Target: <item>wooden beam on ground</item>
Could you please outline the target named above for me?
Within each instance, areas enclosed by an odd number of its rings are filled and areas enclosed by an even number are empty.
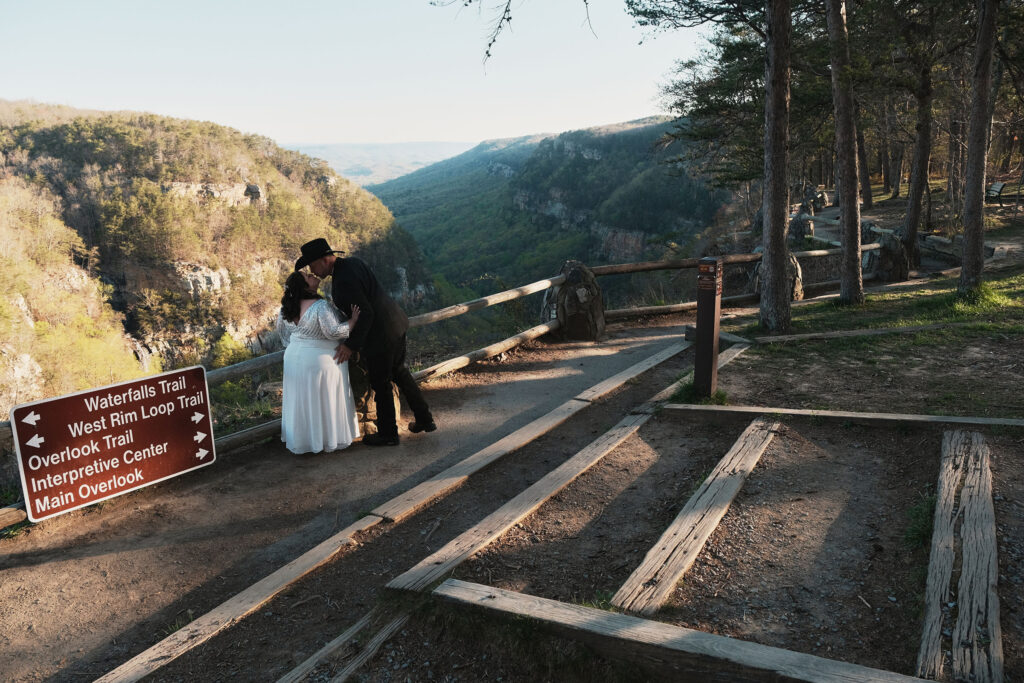
[[[504,340],[464,355],[447,360],[412,374],[415,380],[419,381],[440,376],[455,371],[472,363],[495,356],[528,341],[544,335],[559,328],[560,324],[559,320],[554,320],[534,327]]]
[[[956,624],[953,630],[953,677],[957,680],[968,680],[977,683],[1003,683],[1003,657],[998,595],[996,589],[999,577],[989,449],[981,435],[976,433],[972,435],[973,448],[964,473],[964,483],[959,503],[963,514],[960,530],[961,570],[957,593],[958,599]]]
[[[474,526],[461,534],[446,545],[388,583],[387,588],[415,591],[423,590],[447,574],[465,559],[479,551],[581,475],[617,446],[634,433],[650,418],[650,414],[633,414],[627,416],[614,427]]]
[[[780,424],[757,417],[746,429],[683,508],[655,545],[650,549],[644,559],[612,598],[612,604],[627,611],[650,615],[658,611],[674,590],[679,580],[693,563],[727,511],[738,492],[768,446]]]
[[[1000,683],[1003,679],[1003,660],[998,599],[995,589],[998,578],[995,519],[993,510],[989,450],[981,434],[957,430],[944,433],[925,600],[925,612],[916,671],[917,675],[932,679],[944,678],[949,671],[953,680],[968,680],[983,683]],[[955,604],[955,624],[948,640],[943,634],[947,609]],[[958,565],[961,569],[955,595],[953,591],[954,570]],[[944,655],[951,651],[950,662]]]
[[[332,678],[330,683],[344,683],[378,652],[381,646],[406,623],[410,615],[410,611],[403,611],[384,626],[379,632],[375,634],[349,663],[336,676]]]
[[[938,323],[925,325],[897,327],[845,330],[788,335],[754,337],[754,342],[760,344],[780,343],[784,342],[827,339],[856,337],[873,336],[889,334],[897,334],[912,333],[937,329],[943,329],[955,326],[968,326],[975,323]]]
[[[622,614],[561,602],[467,582],[449,579],[435,589],[432,595],[456,605],[492,611],[506,617],[533,619],[551,631],[592,644],[598,651],[628,662],[672,667],[682,680],[749,682],[806,681],[816,683],[907,683],[921,679],[693,630]]]
[[[964,438],[968,433],[961,431],[944,433],[933,521],[933,527],[925,597],[925,604],[921,645],[919,649],[915,674],[921,677],[935,679],[947,669],[943,650],[943,609],[950,601],[951,582],[955,557],[955,526],[958,517],[956,503],[964,465],[970,450],[970,438]]]
[[[585,391],[544,415],[451,467],[371,511],[391,521],[399,521],[412,514],[431,501],[458,487],[472,474],[507,454],[523,446],[556,427],[573,415],[588,406],[591,402],[615,389],[634,377],[688,348],[690,344],[683,342],[673,344],[659,352]]]
[[[434,311],[408,318],[410,328],[418,327],[461,315],[471,311],[485,308],[500,303],[512,300],[562,284],[567,277],[564,274],[512,289]]]
[[[665,409],[696,412],[740,413],[751,414],[786,415],[853,420],[871,422],[909,422],[939,424],[957,424],[1001,426],[1024,426],[1024,419],[975,417],[967,416],[943,416],[890,413],[877,413],[830,410],[798,409],[758,406],[726,406],[670,403],[663,406]]]
[[[339,636],[328,643],[298,666],[280,678],[276,683],[297,683],[301,681],[319,665],[325,659],[343,646],[350,642],[375,619],[378,613],[379,609],[375,607]]]
[[[367,529],[382,521],[378,516],[367,516],[351,525],[271,574],[180,629],[97,680],[97,683],[108,683],[137,681],[207,640],[260,607],[297,580],[325,563],[342,549],[352,544],[351,537],[356,533]]]

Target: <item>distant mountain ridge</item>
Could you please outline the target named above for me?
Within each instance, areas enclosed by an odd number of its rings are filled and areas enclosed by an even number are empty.
[[[284,145],[286,147],[326,161],[331,168],[340,175],[362,186],[383,182],[408,174],[442,160],[461,154],[476,144],[468,142],[410,142],[406,143],[349,143]]]
[[[729,195],[710,188],[702,179],[691,177],[659,143],[674,124],[670,117],[660,116],[558,134],[485,141],[467,152],[391,181],[366,187],[385,203],[401,225],[417,238],[433,274],[442,276],[451,285],[464,286],[486,274],[512,285],[556,274],[563,261],[576,258],[591,265],[655,258],[682,251],[713,218]]]

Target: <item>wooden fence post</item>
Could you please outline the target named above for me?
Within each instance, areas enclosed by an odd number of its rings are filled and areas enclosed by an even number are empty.
[[[699,266],[697,289],[697,320],[694,377],[694,385],[696,396],[705,398],[710,397],[717,390],[717,361],[719,346],[720,319],[723,267],[721,259],[714,257],[701,258]]]

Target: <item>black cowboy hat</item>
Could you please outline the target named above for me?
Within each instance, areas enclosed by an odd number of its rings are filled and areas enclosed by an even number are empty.
[[[324,256],[331,254],[344,254],[344,251],[336,250],[332,250],[327,241],[323,238],[318,238],[301,245],[301,257],[296,261],[294,269],[297,271]]]

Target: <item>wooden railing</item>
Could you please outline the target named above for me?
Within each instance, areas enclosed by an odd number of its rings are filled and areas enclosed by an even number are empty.
[[[513,300],[560,285],[565,281],[565,275],[559,275],[526,285],[409,318],[410,327],[420,327]],[[418,381],[449,373],[473,363],[502,353],[520,344],[558,329],[559,321],[551,320],[496,343],[412,373]],[[280,366],[285,351],[278,351],[207,372],[207,384],[213,386],[267,369]],[[596,277],[661,270],[693,268],[698,267],[699,259],[684,259],[597,266],[591,269]],[[280,419],[216,439],[217,450],[225,450],[271,436],[279,429]],[[695,302],[684,302],[679,304],[609,310],[604,313],[608,320],[637,316],[664,314],[695,309]],[[0,451],[14,452],[13,437],[10,422],[0,422]],[[762,254],[733,254],[720,257],[725,265],[758,262]],[[842,250],[838,248],[798,252],[792,254],[798,258],[819,257],[840,254]],[[723,305],[757,301],[757,293],[723,297]],[[862,252],[880,248],[878,242],[861,246]],[[0,509],[0,528],[6,525],[3,514],[4,509]]]

